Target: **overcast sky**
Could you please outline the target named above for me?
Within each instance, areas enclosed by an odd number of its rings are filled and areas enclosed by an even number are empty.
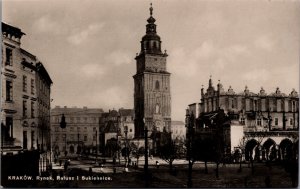
[[[258,93],[262,85],[267,93],[275,92],[277,86],[284,93],[289,94],[294,87],[299,93],[299,69],[300,1],[263,1],[243,0],[229,1],[171,0],[153,0],[153,15],[156,19],[157,29],[162,41],[162,48],[167,50],[169,56],[167,60],[167,69],[171,72],[172,120],[184,120],[185,110],[189,103],[200,102],[200,93],[201,85],[207,88],[210,74],[215,86],[220,79],[226,91],[231,84],[235,92],[243,91],[246,84],[252,92]],[[37,56],[43,63],[47,69],[54,83],[52,87],[52,106],[85,106],[104,109],[133,108],[133,76],[136,72],[135,57],[136,53],[140,51],[140,41],[145,32],[146,21],[149,16],[149,0],[50,0],[4,0],[2,4],[2,18],[4,22],[20,28],[27,34],[22,39],[22,47]]]

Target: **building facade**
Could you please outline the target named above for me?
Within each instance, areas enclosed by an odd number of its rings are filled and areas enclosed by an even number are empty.
[[[186,138],[186,132],[185,123],[181,121],[172,121],[171,124],[171,134],[172,140],[178,140],[184,142]]]
[[[102,115],[103,111],[102,109],[94,109],[85,107],[81,108],[73,107],[71,108],[57,106],[51,110],[51,126],[52,146],[55,157],[62,156],[76,156],[83,153],[89,154],[90,153],[95,153],[99,147],[99,122]],[[66,122],[66,128],[61,128],[60,125],[63,114]]]
[[[9,25],[2,23],[2,34],[3,38],[2,45],[3,52],[1,76],[2,89],[1,94],[2,101],[1,106],[1,124],[3,132],[2,135],[2,147],[17,146],[28,150],[41,149],[43,145],[45,150],[50,150],[50,125],[49,121],[50,103],[50,96],[52,81],[46,69],[36,56],[21,48],[21,38],[24,33],[19,29]],[[40,111],[40,105],[41,101],[44,104],[43,111]],[[43,116],[45,120],[43,124],[39,121]],[[42,137],[43,130],[49,131]]]
[[[200,114],[210,113],[218,110],[219,108],[222,109],[234,119],[238,121],[241,125],[245,125],[245,129],[249,131],[260,131],[283,130],[294,130],[299,128],[299,100],[298,93],[294,89],[287,95],[283,93],[277,87],[275,92],[268,94],[266,92],[263,88],[257,93],[251,92],[246,85],[244,92],[239,93],[235,93],[231,86],[225,92],[221,83],[218,83],[216,91],[212,84],[212,79],[210,79],[208,88],[205,93],[203,87],[201,90]]]
[[[298,94],[294,89],[287,95],[283,93],[277,87],[275,92],[267,94],[263,88],[257,93],[251,92],[246,85],[244,92],[239,93],[235,93],[231,86],[226,92],[223,88],[222,84],[218,82],[216,90],[213,86],[211,77],[207,90],[201,89],[201,103],[189,104],[189,115],[196,118],[191,124],[194,124],[195,133],[201,138],[208,137],[212,137],[217,131],[222,132],[222,139],[224,143],[224,153],[231,154],[238,150],[244,153],[245,160],[258,159],[256,160],[281,159],[286,159],[297,158],[299,138],[298,132],[299,130],[299,99]],[[221,116],[223,121],[219,120]]]
[[[150,9],[150,16],[147,21],[146,30],[146,35],[144,35],[141,41],[141,49],[135,58],[136,62],[136,74],[133,76],[134,80],[134,99],[135,121],[135,137],[138,138],[144,136],[144,127],[147,127],[149,133],[148,137],[153,131],[162,132],[164,131],[171,132],[171,104],[170,81],[170,74],[167,70],[167,53],[161,51],[161,39],[157,34],[155,20],[152,16],[153,12],[152,6]]]
[[[113,156],[118,157],[119,155],[116,150],[117,149],[112,149],[114,145],[115,146],[119,146],[120,148],[124,147],[124,143],[133,139],[135,135],[134,118],[134,110],[132,109],[126,109],[122,108],[117,111],[118,110],[109,110],[109,112],[107,112],[103,113],[101,118],[100,121],[100,151],[106,155],[107,156]]]
[[[40,171],[44,171],[46,167],[46,162],[50,162],[50,124],[49,120],[50,104],[50,96],[52,81],[46,69],[36,56],[21,48],[21,38],[24,34],[19,28],[3,23],[2,24],[2,53],[1,76],[1,154],[3,155],[2,159],[6,161],[5,155],[17,155],[7,159],[6,165],[10,165],[12,159],[18,159],[20,155],[18,155],[21,152],[28,154],[29,159],[33,159],[37,158],[37,166],[40,158]],[[44,104],[43,109],[44,115],[39,109],[41,101]],[[41,88],[40,81],[43,81],[43,93],[40,92]],[[45,122],[41,123],[40,120],[43,116]],[[31,164],[31,168],[36,166]],[[20,171],[23,167],[19,167]],[[21,157],[25,159],[27,157]]]

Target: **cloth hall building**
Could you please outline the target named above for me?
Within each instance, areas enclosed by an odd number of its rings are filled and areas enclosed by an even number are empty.
[[[189,113],[195,115],[196,133],[207,133],[221,109],[230,121],[223,125],[224,131],[225,148],[224,153],[233,153],[236,149],[244,148],[245,152],[245,158],[248,159],[252,155],[255,160],[254,155],[258,159],[268,159],[268,154],[276,149],[278,158],[286,158],[283,156],[290,152],[289,156],[293,156],[291,150],[298,148],[299,114],[299,99],[298,94],[294,89],[288,94],[282,93],[278,87],[274,92],[268,94],[263,88],[257,93],[251,92],[246,85],[244,91],[237,93],[230,87],[225,91],[222,84],[219,82],[215,90],[210,77],[207,90],[201,89],[201,99],[200,103],[189,104]]]

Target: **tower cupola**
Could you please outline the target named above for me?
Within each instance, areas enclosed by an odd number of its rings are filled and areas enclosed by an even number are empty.
[[[162,54],[161,47],[161,43],[160,36],[157,35],[156,29],[155,18],[151,15],[153,15],[153,10],[152,3],[149,5],[151,5],[149,9],[150,11],[150,16],[147,20],[148,24],[146,26],[146,35],[143,36],[141,43],[141,53],[158,54]]]

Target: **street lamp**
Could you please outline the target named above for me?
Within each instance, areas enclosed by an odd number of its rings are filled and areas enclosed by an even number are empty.
[[[98,139],[97,135],[98,137],[97,133],[97,129],[96,131],[96,154],[95,163],[97,164],[98,148],[97,144],[98,145],[97,141]]]
[[[129,160],[129,156],[128,143],[127,145],[128,141],[127,135],[128,133],[128,126],[126,126],[124,127],[125,139],[125,166],[126,168]]]
[[[62,114],[60,125],[61,128],[64,129],[66,128],[66,124],[68,123],[66,123],[64,114]],[[66,129],[65,131],[65,153],[64,151],[66,157],[67,154],[67,138]]]
[[[192,186],[192,170],[193,162],[192,151],[193,129],[193,124],[191,122],[189,111],[189,109],[186,109],[186,120],[187,134],[187,156],[189,165],[188,176],[188,181],[187,185],[190,189]]]
[[[145,187],[148,187],[149,186],[148,179],[148,130],[147,126],[145,122],[145,118],[143,118],[143,122],[142,123],[144,127],[145,145],[145,163],[144,167],[145,177]]]

